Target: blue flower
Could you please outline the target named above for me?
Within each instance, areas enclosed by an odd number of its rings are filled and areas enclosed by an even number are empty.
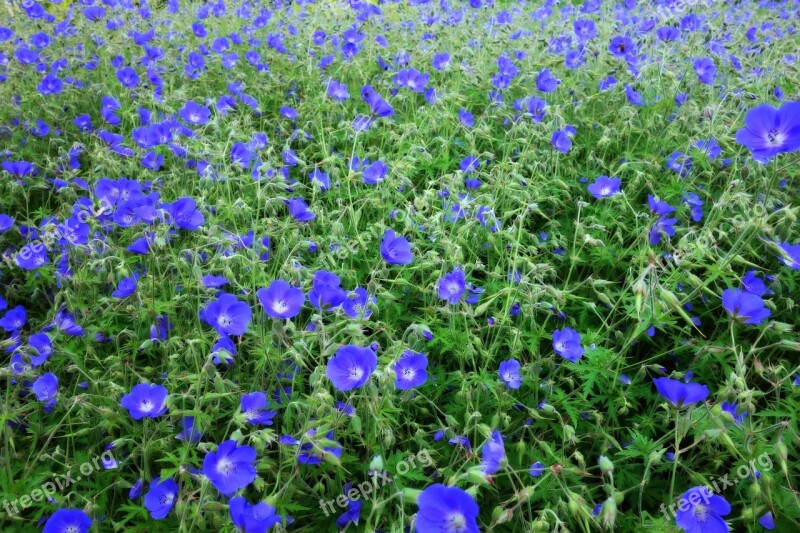
[[[372,314],[373,309],[369,307],[369,304],[375,304],[377,300],[374,295],[370,295],[365,288],[357,287],[348,294],[346,299],[342,302],[341,306],[347,316],[351,318],[355,318],[368,319]]]
[[[663,377],[653,379],[653,381],[658,391],[661,396],[677,407],[687,406],[695,403],[705,401],[709,394],[709,390],[705,385],[694,383],[688,383]]]
[[[767,288],[765,281],[760,278],[755,270],[749,270],[742,279],[742,290],[760,297],[767,295],[772,294],[771,290]]]
[[[772,530],[775,528],[775,524],[773,515],[771,512],[767,512],[759,518],[759,523],[764,529],[768,530]]]
[[[394,114],[393,108],[369,85],[362,86],[361,95],[362,99],[369,105],[372,115],[379,117],[386,117]]]
[[[346,345],[339,348],[336,353],[327,363],[326,374],[337,390],[344,392],[363,386],[368,380],[377,367],[377,358],[375,354],[370,348],[351,345]]]
[[[47,248],[42,242],[33,242],[25,245],[20,251],[15,258],[16,262],[22,269],[29,270],[34,270],[39,268],[49,262],[49,258],[47,254]]]
[[[348,497],[348,509],[338,517],[336,523],[338,528],[343,528],[352,522],[353,524],[358,525],[363,504],[363,502],[359,500],[353,500]],[[344,486],[344,493],[347,494],[351,489],[353,485],[349,484]]]
[[[398,236],[392,229],[387,229],[380,246],[381,255],[386,262],[393,265],[405,265],[410,264],[413,260],[413,255],[410,243],[402,236]]]
[[[451,305],[455,305],[459,303],[466,289],[465,274],[460,268],[457,268],[438,280],[438,295],[440,299],[445,300]]]
[[[92,525],[92,520],[86,513],[81,510],[75,509],[59,509],[49,517],[43,528],[42,533],[88,533]]]
[[[25,307],[21,305],[19,305],[6,312],[0,321],[0,326],[7,332],[11,332],[19,330],[24,327],[27,321],[27,315]]]
[[[738,405],[734,403],[732,404],[726,401],[720,404],[721,409],[731,415],[736,423],[741,424],[747,415],[747,411],[742,412],[741,414],[737,413],[738,409]]]
[[[537,461],[531,465],[530,470],[529,472],[532,477],[540,477],[544,472],[544,465],[540,462]]]
[[[238,490],[246,487],[254,481],[257,475],[254,464],[256,457],[256,450],[246,445],[240,446],[233,440],[227,440],[219,445],[216,452],[209,452],[205,457],[203,463],[203,473],[220,493],[226,496],[230,496]]]
[[[566,327],[562,330],[555,330],[553,333],[553,348],[556,353],[565,359],[573,363],[580,359],[584,354],[584,350],[581,344],[581,335],[572,328]]]
[[[48,372],[35,380],[31,388],[31,390],[35,395],[38,401],[47,402],[55,398],[58,388],[58,381],[57,376]]]
[[[197,426],[195,416],[183,416],[180,423],[182,429],[174,438],[193,444],[197,442],[202,436],[202,435]]]
[[[329,311],[341,305],[348,296],[340,286],[340,279],[336,275],[324,270],[320,270],[315,273],[312,284],[312,288],[308,294],[309,302],[316,308],[321,311]]]
[[[308,442],[301,445],[298,453],[297,460],[299,464],[312,465],[316,465],[321,464],[324,459],[328,456],[339,458],[343,452],[340,444],[335,442],[333,445],[323,445],[319,443]],[[334,431],[329,431],[325,436],[326,441],[333,441],[334,437]],[[316,429],[311,429],[306,435],[312,437],[316,435]],[[288,444],[296,444],[296,441],[285,439]]]
[[[482,449],[482,458],[481,469],[486,474],[491,475],[497,472],[500,468],[502,463],[506,457],[503,439],[499,430],[494,430]]]
[[[30,356],[30,361],[32,366],[35,367],[42,365],[47,361],[52,353],[52,342],[49,336],[45,333],[38,333],[30,336],[28,343],[33,352]]]
[[[240,402],[241,409],[244,414],[246,420],[253,425],[273,425],[272,420],[277,413],[266,408],[269,406],[266,396],[263,392],[253,392],[253,393],[242,395]]]
[[[215,329],[221,335],[243,335],[247,330],[252,316],[252,312],[248,304],[239,300],[234,295],[226,293],[221,293],[217,300],[213,301],[206,307],[204,315],[205,321]]]
[[[296,220],[302,222],[308,222],[315,219],[316,215],[308,209],[308,206],[302,198],[293,198],[284,201],[289,208],[290,215]]]
[[[385,178],[388,168],[382,161],[376,161],[362,169],[362,182],[369,185],[375,185]]]
[[[778,259],[791,269],[796,270],[800,270],[800,243],[792,245],[788,242],[782,242],[779,246],[783,255]]]
[[[236,497],[229,500],[229,510],[232,521],[237,528],[243,532],[252,533],[266,532],[274,525],[282,521],[282,516],[276,513],[276,509],[264,502],[259,502],[254,505],[249,503],[244,497]]]
[[[634,42],[627,36],[616,36],[611,39],[609,46],[609,50],[614,56],[619,57],[631,56],[636,54],[636,47]]]
[[[629,102],[634,105],[639,106],[644,106],[644,101],[641,95],[632,87],[629,84],[625,84],[625,88],[626,96]]]
[[[693,221],[698,222],[702,220],[703,215],[703,211],[702,206],[704,205],[704,201],[695,193],[688,193],[683,196],[683,200],[686,204],[690,206],[690,210],[691,216]]]
[[[760,296],[748,292],[744,292],[738,289],[726,289],[722,295],[722,303],[723,307],[731,316],[736,321],[744,324],[753,325],[759,325],[771,315],[770,309],[765,306],[764,302]]]
[[[416,528],[419,533],[479,533],[477,522],[479,507],[473,498],[465,491],[456,487],[447,487],[441,484],[435,484],[428,487],[419,494],[418,501],[418,510],[416,522]]]
[[[765,103],[750,110],[745,117],[745,127],[736,132],[736,142],[750,149],[755,160],[761,162],[765,162],[780,153],[793,152],[800,149],[800,102],[785,103],[779,110]]]
[[[169,214],[172,223],[179,228],[190,230],[197,230],[205,221],[204,215],[196,208],[196,202],[191,198],[186,197],[176,200],[175,202],[162,204],[162,208]]]
[[[693,65],[694,70],[697,75],[700,82],[706,84],[713,85],[717,70],[716,66],[713,59],[707,57],[705,58],[700,58],[695,61]]]
[[[427,371],[428,359],[424,354],[418,353],[408,350],[406,350],[395,364],[396,385],[399,390],[407,390],[411,388],[423,385],[427,380],[428,375]]]
[[[181,118],[190,124],[195,125],[203,125],[207,123],[210,118],[210,109],[204,105],[191,101],[187,101],[179,111]]]
[[[4,233],[13,227],[15,222],[13,218],[6,214],[0,214],[0,234]]]
[[[620,191],[621,180],[616,177],[609,177],[601,174],[595,181],[587,187],[588,191],[596,198],[599,199],[609,197],[618,194]]]
[[[498,373],[504,383],[511,389],[519,389],[521,385],[520,368],[520,363],[514,359],[500,362]]]
[[[548,93],[555,91],[561,82],[559,79],[553,78],[549,69],[545,68],[538,74],[536,80],[537,88],[542,92]]]
[[[305,301],[305,295],[302,289],[296,287],[292,287],[288,282],[279,279],[272,282],[268,288],[259,289],[256,294],[259,301],[267,315],[276,319],[289,319],[297,316],[300,312]]]
[[[551,142],[554,148],[558,151],[565,154],[568,153],[572,146],[572,142],[567,132],[562,130],[558,130],[553,133],[552,137]]]
[[[150,513],[151,518],[158,520],[165,518],[169,513],[174,505],[178,495],[178,488],[177,484],[171,477],[163,480],[158,476],[151,481],[149,489],[144,498],[144,504]]]
[[[120,405],[128,410],[131,416],[135,420],[139,420],[145,417],[154,418],[159,416],[165,413],[167,409],[165,402],[168,395],[168,391],[165,387],[153,384],[139,384],[134,386],[130,393],[122,397]]]
[[[338,101],[343,101],[349,99],[350,95],[348,91],[348,87],[346,84],[338,82],[337,80],[330,80],[328,84],[327,92],[328,96]]]
[[[144,482],[142,478],[139,478],[131,487],[129,491],[129,498],[133,500],[138,499],[141,495],[143,488]]]
[[[681,505],[675,516],[676,524],[687,533],[726,533],[730,530],[723,517],[731,513],[731,506],[722,496],[710,494],[707,488],[702,486],[698,486],[690,489],[683,494],[680,499]]]
[[[137,275],[132,277],[124,278],[120,281],[116,290],[112,292],[112,296],[116,298],[122,299],[128,297],[136,291],[137,287]]]
[[[650,245],[656,245],[660,243],[664,235],[668,237],[674,236],[676,232],[675,225],[679,221],[675,218],[669,218],[662,215],[656,222],[649,232],[648,236]]]

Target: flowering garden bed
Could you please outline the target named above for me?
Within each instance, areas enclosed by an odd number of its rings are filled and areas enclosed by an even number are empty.
[[[800,102],[797,48],[800,4],[785,2],[459,2],[178,2],[82,1],[59,5],[9,2],[0,29],[0,309],[3,393],[0,450],[0,524],[4,531],[403,531],[459,533],[481,531],[799,531],[798,461],[800,394],[800,336],[796,330],[800,253],[798,217]]]

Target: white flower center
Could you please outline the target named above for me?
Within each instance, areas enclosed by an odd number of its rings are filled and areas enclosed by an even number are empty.
[[[466,528],[466,519],[463,514],[457,512],[449,516],[449,523],[446,527],[446,531],[453,533],[459,533],[463,532]]]
[[[232,461],[228,458],[222,458],[218,463],[217,467],[217,471],[222,474],[227,476],[230,472],[235,471],[235,466]]]
[[[708,509],[705,505],[701,504],[697,504],[694,508],[694,513],[696,520],[702,523],[705,523],[708,517],[709,513]]]

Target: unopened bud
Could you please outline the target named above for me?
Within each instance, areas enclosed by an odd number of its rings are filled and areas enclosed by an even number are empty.
[[[584,457],[580,452],[576,451],[573,455],[574,458],[580,468],[585,468],[585,461]]]
[[[614,466],[611,460],[604,455],[600,455],[598,462],[601,472],[605,475],[614,472]]]
[[[570,425],[563,425],[564,435],[564,439],[571,443],[575,443],[576,441],[575,429]]]
[[[369,472],[371,473],[382,472],[384,469],[384,462],[381,455],[376,455],[371,462],[369,466]]]
[[[550,531],[550,524],[545,520],[537,520],[531,524],[531,530],[535,532],[539,532]]]
[[[617,515],[617,505],[613,498],[608,498],[604,503],[601,510],[601,516],[602,520],[606,527],[612,527],[615,523]]]
[[[501,507],[495,507],[492,514],[492,519],[495,524],[503,524],[508,522],[512,519],[513,515],[513,511],[510,509],[505,509]]]
[[[778,456],[781,461],[786,461],[788,458],[788,449],[786,445],[782,442],[780,440],[776,445],[776,449]]]
[[[406,503],[417,505],[419,495],[422,491],[418,489],[404,488],[402,490],[402,500]]]
[[[467,479],[472,483],[476,485],[480,485],[489,486],[489,477],[483,470],[479,465],[468,470]]]

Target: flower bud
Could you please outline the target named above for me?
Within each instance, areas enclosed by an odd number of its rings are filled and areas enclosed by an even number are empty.
[[[586,466],[584,457],[580,452],[576,451],[573,455],[573,456],[579,467],[583,469]]]
[[[472,483],[476,485],[482,485],[489,486],[489,477],[483,470],[479,465],[468,470],[467,479]]]
[[[614,466],[611,460],[604,455],[600,455],[598,462],[600,468],[602,473],[606,475],[614,472]]]
[[[402,490],[402,498],[405,503],[413,504],[416,505],[418,501],[419,496],[422,491],[418,489],[404,488]]]
[[[369,465],[369,472],[371,473],[382,472],[384,469],[384,462],[381,455],[376,455],[373,459]]]
[[[601,510],[601,518],[606,527],[611,527],[615,524],[617,513],[617,505],[613,498],[608,498],[604,503]]]

